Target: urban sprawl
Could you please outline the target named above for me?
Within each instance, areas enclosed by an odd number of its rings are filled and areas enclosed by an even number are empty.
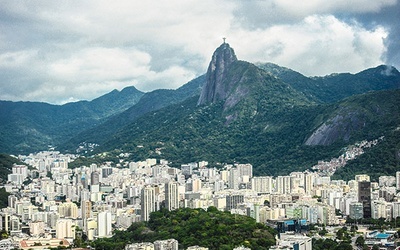
[[[206,161],[184,164],[179,169],[170,167],[167,160],[148,159],[138,162],[130,162],[121,160],[119,164],[104,163],[100,165],[93,164],[73,169],[68,168],[68,163],[75,159],[76,155],[63,155],[56,151],[47,151],[18,158],[30,166],[14,165],[4,188],[11,194],[8,198],[8,207],[1,210],[0,223],[1,230],[9,232],[10,238],[0,241],[0,249],[43,249],[43,247],[72,246],[77,233],[75,229],[80,228],[89,240],[105,237],[111,237],[113,229],[125,230],[134,222],[149,220],[150,213],[163,208],[170,210],[186,207],[206,209],[211,206],[236,214],[251,216],[258,222],[276,225],[280,223],[281,235],[277,243],[276,249],[288,249],[302,242],[302,249],[311,249],[311,238],[291,231],[290,226],[294,223],[319,224],[327,227],[342,225],[347,217],[354,219],[370,218],[391,220],[400,216],[400,202],[397,198],[397,192],[400,188],[400,171],[394,176],[381,176],[378,182],[371,182],[369,175],[357,175],[350,181],[332,180],[330,176],[336,169],[345,165],[346,161],[362,153],[364,148],[373,146],[377,141],[361,143],[350,148],[340,157],[329,162],[320,162],[309,171],[293,172],[286,176],[253,176],[253,166],[249,164],[222,165],[221,168],[211,168]],[[125,249],[178,249],[176,239],[151,243],[139,243],[128,245]],[[384,239],[372,237],[374,232],[366,231],[364,237],[374,244],[390,244],[390,231]],[[156,248],[161,245],[171,245],[171,248]],[[189,249],[208,249],[194,246]]]

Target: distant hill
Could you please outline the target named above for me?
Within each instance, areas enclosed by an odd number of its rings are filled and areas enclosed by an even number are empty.
[[[46,150],[49,145],[57,145],[80,132],[102,122],[108,117],[123,111],[135,104],[142,97],[143,92],[139,91],[133,87],[129,87],[119,91],[115,90],[90,102],[86,101],[82,101],[60,105],[53,105],[45,103],[33,102],[22,102],[0,101],[0,152],[17,154],[22,153],[28,153],[40,150]]]
[[[395,68],[391,66],[383,65],[373,68],[367,69],[356,74],[344,73],[337,73],[322,77],[307,77],[293,70],[270,63],[266,63],[264,64],[257,64],[257,66],[265,70],[278,77],[298,91],[303,93],[312,100],[324,103],[330,103],[338,101],[350,96],[365,93],[371,91],[390,89],[400,89],[400,72]]]
[[[68,149],[73,152],[77,145],[82,142],[93,142],[101,144],[119,130],[145,114],[183,101],[191,97],[198,95],[200,92],[205,80],[205,75],[203,75],[187,83],[175,90],[161,89],[152,91],[144,94],[137,104],[134,105],[125,111],[121,113],[111,117],[106,121],[88,130],[86,130],[74,136],[66,142],[59,146],[59,149],[63,150]]]

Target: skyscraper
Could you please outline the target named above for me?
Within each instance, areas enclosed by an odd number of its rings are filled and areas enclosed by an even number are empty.
[[[112,225],[111,212],[105,211],[106,212],[102,212],[98,213],[97,219],[98,231],[98,237],[104,237],[111,236],[112,232]]]
[[[91,185],[97,185],[99,184],[100,176],[99,172],[95,171],[91,173]]]
[[[371,218],[371,182],[369,181],[362,181],[358,182],[358,201],[362,203],[363,207],[363,217],[366,218]]]
[[[156,200],[155,193],[155,189],[154,187],[149,185],[144,187],[141,192],[141,217],[142,221],[148,221],[149,219],[150,213],[156,211],[156,203],[155,205]]]
[[[165,196],[166,208],[170,211],[174,210],[179,208],[179,193],[178,191],[179,187],[179,183],[175,182],[170,182],[165,184]]]
[[[400,190],[400,171],[397,171],[396,174],[396,189],[399,190]]]

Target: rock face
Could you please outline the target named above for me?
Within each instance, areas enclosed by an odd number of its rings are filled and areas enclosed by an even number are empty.
[[[312,135],[306,140],[305,145],[313,146],[320,145],[327,146],[332,144],[338,140],[348,141],[350,138],[352,133],[359,130],[363,129],[365,126],[366,120],[367,119],[357,112],[351,111],[347,111],[347,113],[343,112],[335,116],[322,124],[318,129],[314,131]]]
[[[213,103],[222,100],[226,99],[232,87],[230,83],[224,80],[231,64],[237,60],[236,56],[233,49],[227,43],[223,43],[220,47],[217,48],[213,55],[207,71],[206,82],[202,90],[200,97],[198,101],[198,105]]]

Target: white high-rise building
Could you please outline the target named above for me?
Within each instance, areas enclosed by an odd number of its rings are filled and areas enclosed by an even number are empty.
[[[111,212],[105,211],[106,212],[102,212],[98,213],[97,220],[97,226],[98,237],[107,237],[112,235],[112,223]]]
[[[239,164],[238,163],[237,168],[239,172],[240,177],[243,178],[243,177],[252,178],[253,176],[253,168],[251,164]]]
[[[56,238],[59,239],[64,239],[66,238],[75,239],[75,227],[71,219],[59,219],[56,223]]]
[[[394,202],[392,203],[393,207],[393,212],[392,216],[395,220],[398,217],[400,217],[400,202]]]
[[[141,194],[141,217],[142,221],[148,221],[149,219],[150,213],[156,211],[156,201],[155,188],[152,186],[146,186],[142,189]]]
[[[399,190],[400,190],[400,171],[397,171],[396,174],[396,189]]]
[[[289,176],[278,176],[276,180],[276,185],[275,192],[279,194],[287,194],[291,193],[291,185],[292,183],[291,178],[293,177]]]
[[[307,173],[305,176],[305,183],[304,187],[306,195],[307,194],[311,194],[313,189],[314,184],[316,176],[314,173]]]
[[[251,181],[252,190],[253,190],[259,193],[271,193],[272,191],[273,185],[273,181],[272,177],[268,176],[263,176],[259,177],[253,177]]]
[[[200,179],[196,178],[194,179],[192,179],[192,192],[198,192],[202,187],[202,181]]]
[[[58,211],[60,215],[60,217],[76,219],[78,216],[78,207],[75,203],[71,202],[67,202],[60,204],[58,207]]]
[[[174,210],[179,208],[179,183],[175,182],[170,182],[165,184],[165,198],[166,208],[170,211]]]
[[[12,173],[15,174],[21,174],[23,179],[27,178],[28,174],[28,170],[27,166],[23,165],[13,165],[12,168]]]
[[[231,168],[229,171],[229,176],[228,185],[230,189],[239,189],[240,178],[240,174],[239,170],[235,168]]]
[[[40,190],[45,194],[47,194],[54,193],[55,189],[55,181],[51,180],[51,179],[46,177],[46,178],[41,179],[41,188]]]

